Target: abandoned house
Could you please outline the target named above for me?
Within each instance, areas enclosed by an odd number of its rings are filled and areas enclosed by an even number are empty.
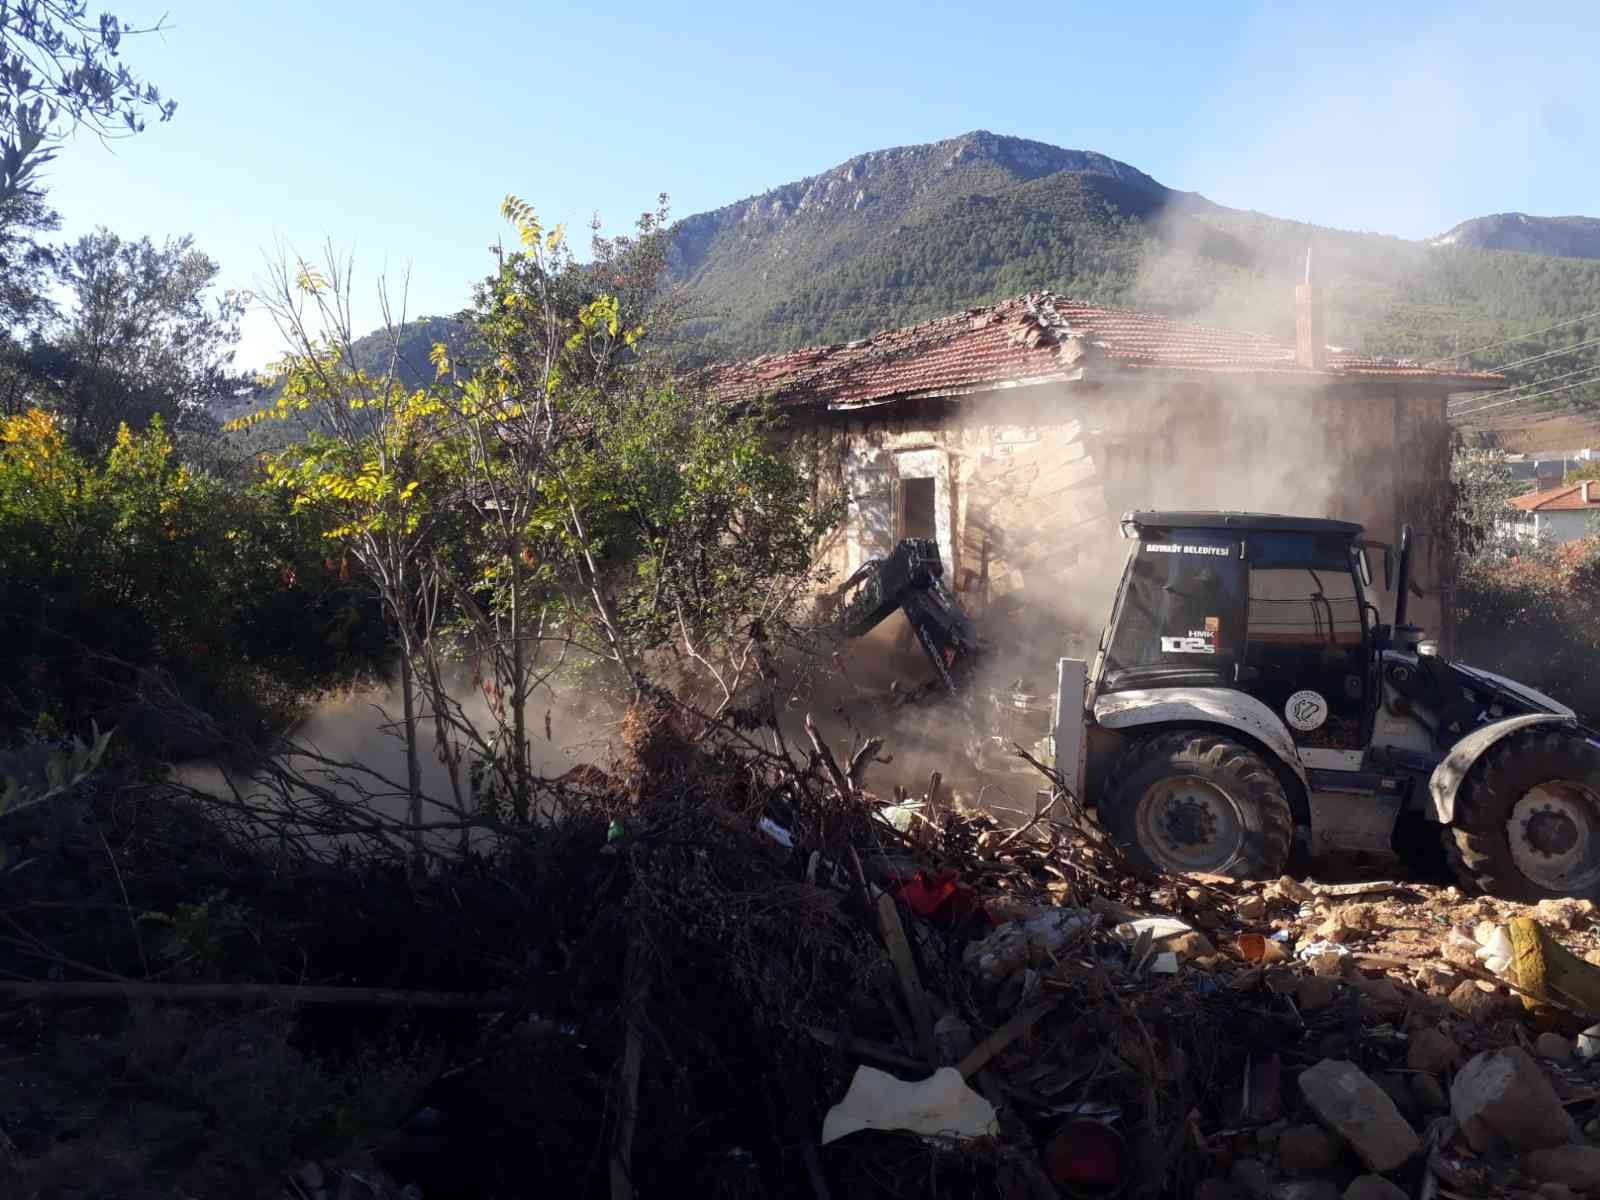
[[[1397,544],[1402,521],[1414,525],[1416,577],[1426,593],[1411,605],[1413,618],[1448,643],[1441,598],[1454,577],[1446,537],[1451,512],[1446,395],[1494,387],[1499,377],[1354,354],[1323,345],[1319,305],[1310,283],[1296,289],[1298,344],[1036,293],[843,344],[803,349],[715,368],[711,387],[725,401],[771,397],[823,486],[848,494],[848,519],[823,551],[838,580],[908,535],[936,538],[953,589],[965,608],[992,629],[1002,622],[1012,642],[1036,630],[1052,655],[1090,650],[1109,609],[1122,556],[1117,517],[1131,509],[1234,509],[1336,517],[1363,523],[1369,538]],[[1381,555],[1373,555],[1375,583],[1382,590]]]

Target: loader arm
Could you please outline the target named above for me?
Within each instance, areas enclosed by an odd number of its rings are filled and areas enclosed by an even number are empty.
[[[903,697],[907,700],[919,699],[932,689],[958,693],[970,679],[983,648],[974,625],[945,584],[937,543],[930,539],[904,539],[886,557],[867,562],[846,583],[840,593],[850,593],[837,622],[840,632],[849,639],[864,636],[899,609],[904,612],[921,647],[935,670],[935,680]]]

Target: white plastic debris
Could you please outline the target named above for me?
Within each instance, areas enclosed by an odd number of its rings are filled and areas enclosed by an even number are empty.
[[[1497,976],[1502,976],[1510,969],[1514,956],[1512,944],[1506,930],[1501,926],[1485,922],[1474,928],[1474,935],[1479,945],[1475,952],[1478,959],[1483,962],[1488,970]]]
[[[1600,1023],[1589,1027],[1581,1032],[1577,1038],[1575,1051],[1578,1058],[1585,1060],[1590,1060],[1600,1056]]]
[[[768,818],[762,817],[758,823],[758,828],[786,848],[793,848],[793,838],[789,831],[780,826]]]
[[[945,1066],[923,1081],[905,1082],[870,1066],[859,1066],[844,1098],[826,1113],[821,1138],[823,1146],[863,1129],[904,1130],[930,1138],[949,1137],[968,1139],[998,1135],[996,1111],[986,1099],[970,1088],[957,1069]]]
[[[1151,961],[1148,971],[1153,974],[1177,974],[1179,967],[1177,954],[1171,950],[1157,954]]]
[[[1348,956],[1351,952],[1349,948],[1341,944],[1326,940],[1312,941],[1300,947],[1295,956],[1303,961],[1309,962],[1324,955]]]

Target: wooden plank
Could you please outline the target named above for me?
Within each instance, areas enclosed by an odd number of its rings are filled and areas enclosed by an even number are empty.
[[[935,1055],[931,1007],[920,982],[910,945],[901,922],[894,897],[886,892],[878,896],[877,909],[880,929],[900,983],[917,1038],[919,1052],[931,1062]]]
[[[1061,999],[1057,997],[1036,1004],[1018,1013],[988,1036],[964,1058],[958,1068],[963,1077],[968,1078],[985,1067],[991,1059],[1031,1029],[1034,1024],[1058,1005]]]

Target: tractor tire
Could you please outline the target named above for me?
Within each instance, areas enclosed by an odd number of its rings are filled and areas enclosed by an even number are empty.
[[[1211,730],[1193,729],[1160,733],[1135,744],[1119,763],[1097,809],[1102,825],[1135,867],[1156,874],[1214,874],[1240,879],[1277,878],[1288,861],[1294,823],[1284,784],[1270,763],[1247,744]]]
[[[1465,887],[1502,899],[1525,902],[1562,897],[1600,899],[1600,747],[1571,732],[1535,728],[1513,733],[1489,748],[1473,766],[1457,792],[1453,822],[1441,832],[1452,871]]]

